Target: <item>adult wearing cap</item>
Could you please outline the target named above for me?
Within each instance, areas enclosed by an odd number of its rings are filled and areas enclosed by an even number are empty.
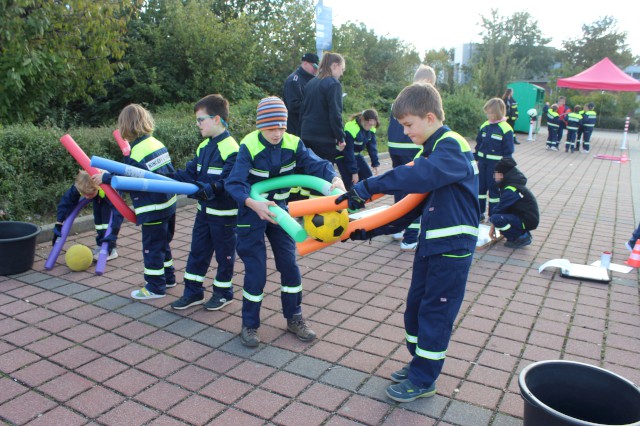
[[[287,330],[305,342],[313,340],[316,335],[309,327],[303,317],[301,308],[302,292],[301,274],[296,263],[296,248],[294,240],[274,220],[275,214],[269,210],[269,206],[277,205],[287,210],[288,188],[276,189],[265,194],[266,201],[257,201],[250,197],[251,185],[261,181],[298,172],[331,181],[336,186],[344,191],[344,185],[329,162],[319,158],[304,146],[299,137],[286,133],[287,110],[282,100],[276,97],[269,97],[261,100],[257,108],[256,129],[242,140],[234,167],[225,183],[225,189],[238,204],[237,253],[244,264],[246,273],[244,278],[242,308],[242,328],[240,339],[243,345],[254,348],[259,345],[258,329],[260,325],[260,310],[267,278],[267,259],[265,237],[269,240],[276,268],[280,274],[282,312],[287,322]]]
[[[526,187],[527,179],[524,175],[516,166],[517,164],[513,158],[504,157],[495,165],[494,178],[499,188],[500,196],[500,202],[495,206],[489,219],[491,223],[490,235],[492,239],[496,239],[495,229],[499,230],[506,239],[505,247],[518,248],[531,244],[532,238],[530,231],[536,229],[539,223],[539,211],[537,201],[532,192]]]
[[[343,105],[342,99],[343,95],[341,84],[339,80],[345,71],[345,59],[339,54],[325,51],[319,66],[318,75],[307,84],[304,91],[304,99],[302,111],[301,137],[307,147],[311,149],[320,157],[335,163],[336,149],[344,149],[345,143],[344,123],[342,119]]]
[[[300,136],[301,111],[304,98],[304,89],[307,83],[317,74],[319,59],[317,55],[313,53],[306,53],[302,58],[300,66],[293,73],[289,75],[284,84],[284,95],[283,99],[288,111],[287,128],[287,133]]]

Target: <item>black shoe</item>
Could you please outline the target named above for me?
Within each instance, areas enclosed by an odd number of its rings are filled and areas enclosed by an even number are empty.
[[[171,306],[174,309],[180,310],[184,309],[204,303],[204,295],[194,295],[190,297],[183,296],[179,299],[172,303]]]
[[[245,346],[252,348],[259,347],[260,340],[257,334],[257,329],[249,328],[243,326],[240,336],[241,343]]]
[[[520,144],[521,143],[516,140],[514,140],[514,144],[517,145],[518,145]]]
[[[513,241],[507,241],[504,245],[505,247],[510,248],[520,248],[528,245],[531,244],[532,240],[531,234],[528,232],[524,234],[523,234]]]
[[[479,218],[479,222],[481,222],[481,223],[485,221],[486,218],[485,214],[481,214]]]
[[[225,306],[232,303],[233,299],[228,299],[221,295],[214,293],[210,300],[205,303],[204,306],[205,309],[212,311],[220,310]]]

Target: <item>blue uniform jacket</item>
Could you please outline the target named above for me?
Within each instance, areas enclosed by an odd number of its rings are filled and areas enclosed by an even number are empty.
[[[424,144],[423,152],[414,161],[414,166],[399,166],[379,176],[370,178],[355,185],[356,192],[366,197],[377,193],[394,194],[421,193],[430,192],[425,201],[411,213],[396,221],[373,231],[373,235],[392,233],[407,226],[417,217],[421,215],[421,222],[417,256],[429,256],[463,249],[474,252],[477,240],[480,211],[478,199],[478,168],[468,144],[463,137],[452,131],[446,126],[441,126]]]
[[[339,151],[335,159],[344,161],[349,173],[354,174],[358,172],[358,166],[354,155],[362,155],[365,147],[370,157],[372,167],[378,167],[380,163],[378,158],[377,143],[375,132],[375,127],[368,131],[364,130],[355,119],[348,122],[345,126],[345,139],[346,145],[342,152]]]
[[[167,149],[161,142],[149,135],[147,135],[135,140],[131,145],[131,151],[130,155],[124,157],[124,163],[145,170],[164,175],[170,175],[175,172]],[[175,194],[168,194],[138,191],[129,191],[133,204],[136,215],[136,223],[139,224],[155,222],[166,220],[175,215],[177,198]],[[103,183],[110,184],[111,180],[111,174],[105,173],[103,176]]]
[[[300,137],[304,140],[314,141],[319,143],[334,144],[345,139],[342,116],[343,109],[342,92],[342,87],[340,82],[336,78],[328,77],[321,79],[316,77],[310,81],[305,87],[302,114],[301,132]]]
[[[235,165],[229,177],[225,182],[225,188],[237,203],[240,211],[246,208],[245,200],[250,197],[251,184],[279,176],[294,174],[296,171],[331,181],[336,175],[332,165],[329,161],[322,159],[306,148],[300,139],[296,136],[285,133],[283,138],[279,144],[273,145],[264,139],[259,131],[254,131],[245,137],[241,142]],[[282,206],[286,205],[286,200],[289,194],[289,188],[272,190],[265,198],[276,202]]]
[[[584,130],[587,131],[592,131],[596,123],[597,119],[597,114],[594,110],[590,110],[588,111],[584,111],[583,114],[583,118],[582,125]]]
[[[190,183],[199,182],[213,185],[219,181],[224,181],[229,175],[235,163],[239,147],[237,143],[231,136],[227,130],[214,138],[206,138],[197,148],[195,157],[188,162],[185,169],[176,171],[171,177],[177,181]],[[237,219],[237,204],[226,191],[220,194],[216,194],[212,200],[198,200],[198,210],[209,219],[215,222],[228,223],[234,223]]]
[[[476,154],[478,159],[484,159],[498,161],[504,157],[511,157],[514,151],[513,129],[505,120],[497,123],[492,123],[485,121],[480,128],[476,140]]]
[[[289,75],[284,84],[283,99],[288,111],[287,124],[287,132],[299,136],[301,129],[301,119],[302,107],[304,99],[304,88],[309,81],[314,78],[314,75],[307,72],[301,66],[290,75]]]
[[[112,214],[111,225],[112,229],[120,229],[121,225],[123,221],[123,217],[112,204],[106,196],[103,190],[99,190],[98,195],[92,199],[93,212],[95,225],[97,230],[102,229],[106,230],[109,223],[109,214],[105,214],[109,209]],[[58,204],[56,218],[57,222],[63,223],[77,205],[82,196],[73,184],[64,194]]]

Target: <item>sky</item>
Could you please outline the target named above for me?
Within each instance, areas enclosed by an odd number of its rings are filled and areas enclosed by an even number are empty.
[[[498,14],[506,18],[517,12],[528,12],[537,22],[543,36],[552,39],[549,46],[561,48],[563,41],[582,36],[582,24],[592,24],[605,16],[613,16],[617,21],[617,30],[627,32],[627,43],[634,55],[640,56],[640,16],[637,12],[637,6],[630,9],[635,0],[589,0],[576,2],[566,1],[535,0],[530,2],[513,0],[492,0],[488,2],[473,0],[452,1],[448,0],[394,0],[386,3],[369,0],[324,0],[323,5],[332,8],[334,28],[348,21],[362,22],[379,36],[397,38],[414,45],[422,57],[426,50],[458,47],[465,43],[482,41],[479,35],[482,29],[479,25],[482,16],[490,17],[492,8],[498,10]]]

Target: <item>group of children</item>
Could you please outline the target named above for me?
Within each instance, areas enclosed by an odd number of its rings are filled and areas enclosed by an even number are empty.
[[[546,145],[546,150],[558,151],[561,140],[565,128],[567,131],[567,135],[565,143],[565,152],[583,152],[588,153],[590,150],[590,142],[594,127],[596,123],[597,114],[594,110],[595,104],[591,102],[585,105],[584,108],[580,105],[575,105],[573,111],[566,106],[566,97],[559,97],[558,102],[551,105],[547,102],[542,110],[547,119],[548,137]]]
[[[490,221],[511,241],[516,241],[536,227],[538,218],[520,214],[536,203],[513,161],[513,130],[505,121],[505,104],[499,97],[484,105],[488,120],[481,128],[475,153],[464,138],[443,124],[445,116],[440,95],[432,84],[419,82],[406,87],[393,102],[392,115],[418,150],[412,165],[397,164],[392,170],[378,176],[366,171],[361,175],[360,146],[369,148],[373,167],[377,167],[377,157],[371,147],[378,121],[376,112],[368,109],[347,122],[346,133],[351,135],[358,176],[346,156],[342,169],[348,178],[348,190],[329,161],[320,158],[298,137],[286,132],[287,110],[282,100],[276,97],[263,98],[257,106],[256,128],[238,144],[228,132],[229,103],[220,95],[209,95],[197,102],[194,108],[196,123],[204,139],[184,169],[176,170],[165,146],[153,136],[154,124],[150,113],[139,105],[129,105],[119,114],[118,127],[123,136],[131,142],[131,153],[123,159],[126,164],[196,185],[198,189],[191,197],[198,200],[190,252],[184,276],[185,285],[182,297],[171,304],[173,309],[183,309],[202,304],[209,310],[219,310],[233,300],[233,268],[236,252],[246,266],[242,294],[242,327],[239,340],[248,347],[259,346],[260,311],[267,277],[266,237],[269,241],[280,278],[281,303],[288,330],[303,341],[312,341],[316,336],[302,316],[302,281],[296,258],[294,241],[276,222],[269,206],[287,207],[288,187],[269,191],[264,202],[249,197],[251,186],[264,180],[294,173],[308,174],[331,182],[331,189],[338,188],[346,192],[336,199],[336,203],[347,200],[350,209],[359,209],[374,194],[430,193],[425,201],[401,218],[375,230],[356,230],[349,235],[352,240],[363,240],[382,234],[397,234],[419,219],[415,258],[405,314],[405,339],[412,358],[409,364],[391,374],[392,383],[385,392],[392,400],[407,402],[436,394],[436,380],[442,369],[455,318],[463,301],[466,283],[478,237],[482,198],[478,196],[479,181],[488,194]],[[175,227],[176,195],[130,191],[138,223],[142,228],[145,286],[132,292],[132,297],[141,300],[165,297],[167,288],[176,285],[170,246]],[[214,252],[218,265],[211,299],[205,303],[204,292],[205,276]],[[99,173],[90,178],[96,193],[99,184],[110,184],[111,173]],[[78,188],[78,192],[90,198],[94,193]]]

